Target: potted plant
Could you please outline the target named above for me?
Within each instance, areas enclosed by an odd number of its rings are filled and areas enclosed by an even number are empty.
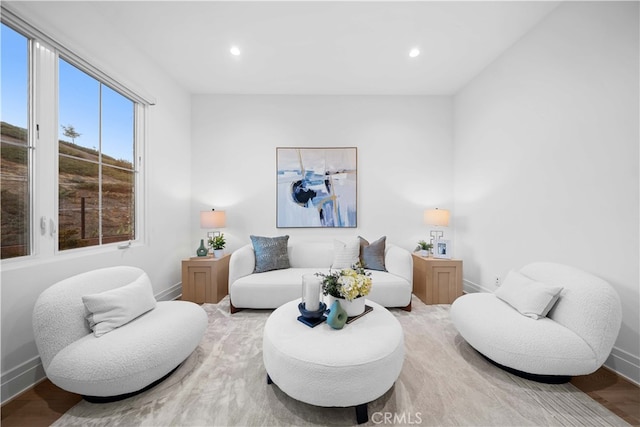
[[[219,235],[215,236],[209,239],[209,245],[212,247],[215,258],[221,258],[224,254],[224,250],[226,243],[223,232]]]
[[[346,268],[338,271],[333,271],[327,274],[321,273],[316,273],[317,276],[322,278],[322,292],[325,296],[328,295],[330,300],[327,306],[331,306],[334,300],[338,300],[342,308],[347,312],[348,316],[355,316],[364,313],[365,306],[363,297],[369,294],[372,284],[371,273],[366,271],[359,261],[350,268]]]
[[[428,257],[430,252],[433,247],[433,244],[429,243],[428,243],[424,240],[420,240],[419,242],[418,240],[418,245],[415,250],[415,252],[420,252],[420,256],[427,257]]]

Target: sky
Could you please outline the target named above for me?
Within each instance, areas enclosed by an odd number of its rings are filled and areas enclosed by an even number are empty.
[[[1,93],[1,108],[0,112],[2,121],[26,128],[28,116],[27,115],[28,84],[27,79],[28,72],[27,53],[27,39],[14,31],[2,25],[0,36],[1,83],[0,87]]]
[[[59,59],[59,122],[58,126],[59,138],[85,147],[98,149],[102,142],[102,152],[117,159],[127,160],[133,163],[134,119],[134,103],[125,97],[81,71],[63,59]],[[1,108],[0,113],[2,121],[18,126],[26,128],[28,119],[27,111],[28,99],[28,45],[25,37],[2,24],[1,36]],[[80,136],[73,141],[63,134],[62,126],[72,125]],[[100,122],[102,118],[102,135],[100,135]]]
[[[63,129],[59,126],[59,138],[85,147],[98,149],[100,142],[100,120],[102,116],[102,152],[118,159],[133,161],[133,117],[134,111],[133,102],[79,70],[61,58],[59,62],[59,124],[65,126],[72,125],[81,136],[73,140],[63,134]]]

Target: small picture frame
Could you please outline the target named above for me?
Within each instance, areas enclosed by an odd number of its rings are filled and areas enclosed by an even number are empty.
[[[433,250],[433,257],[436,258],[447,259],[451,259],[451,251],[452,249],[450,240],[436,240]]]

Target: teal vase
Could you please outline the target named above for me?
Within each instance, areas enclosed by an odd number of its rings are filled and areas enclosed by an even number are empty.
[[[202,257],[207,256],[208,254],[208,249],[205,247],[203,238],[202,240],[201,238],[200,246],[197,250],[197,256]]]
[[[331,305],[329,314],[326,321],[329,326],[334,329],[342,329],[346,323],[348,319],[347,313],[341,306],[339,301],[335,300]]]

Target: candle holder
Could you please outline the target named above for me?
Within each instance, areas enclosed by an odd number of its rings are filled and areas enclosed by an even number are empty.
[[[306,319],[312,320],[317,319],[323,316],[327,308],[326,304],[320,301],[318,310],[311,311],[306,309],[304,301],[298,304],[298,308],[302,316]]]
[[[314,327],[326,320],[326,316],[324,316],[327,307],[324,302],[320,302],[318,310],[310,311],[306,309],[304,301],[298,304],[298,308],[301,314],[297,319],[308,326]]]
[[[321,280],[316,274],[304,274],[302,277],[302,296],[301,301],[298,306],[301,316],[297,319],[309,326],[313,327],[327,319],[323,315],[326,309],[326,304],[322,302],[320,297],[321,285]]]

